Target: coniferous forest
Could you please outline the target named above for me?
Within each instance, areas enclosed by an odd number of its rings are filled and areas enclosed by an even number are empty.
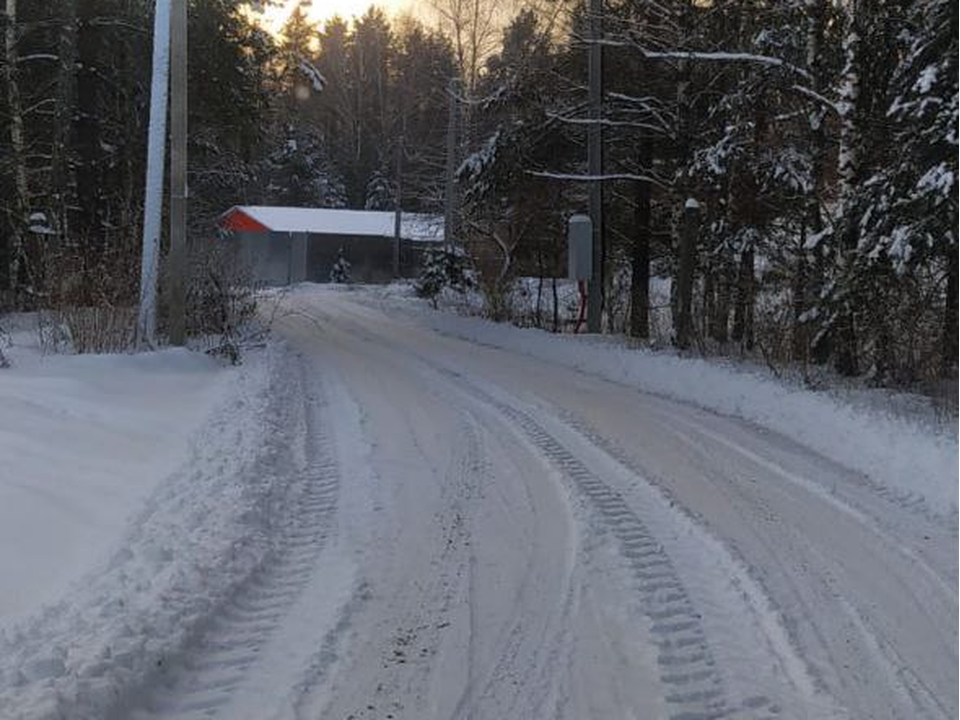
[[[587,76],[590,16],[586,5],[565,0],[437,0],[413,14],[391,16],[373,7],[360,17],[311,24],[305,6],[294,11],[278,36],[262,30],[246,7],[231,0],[194,0],[189,3],[189,225],[192,244],[214,241],[217,216],[236,203],[328,207],[443,212],[448,185],[456,189],[455,239],[472,254],[491,308],[519,276],[553,278],[566,272],[566,219],[586,207],[589,185],[603,180],[605,330],[649,341],[658,304],[649,291],[654,278],[671,278],[672,342],[687,352],[753,357],[773,367],[825,368],[879,385],[928,389],[957,379],[957,5],[949,0],[606,0],[603,15],[603,106],[600,121],[589,118]],[[146,155],[153,3],[146,0],[2,0],[0,72],[0,312],[61,307],[130,307],[136,304]],[[586,133],[599,123],[603,133],[602,176],[587,174]],[[555,311],[535,318],[545,328],[560,329]]]

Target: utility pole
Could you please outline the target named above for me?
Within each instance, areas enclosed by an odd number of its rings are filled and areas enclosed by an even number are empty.
[[[395,278],[400,278],[401,274],[400,260],[401,250],[402,210],[402,164],[404,136],[401,134],[398,138],[395,153],[395,208],[394,231],[393,264],[393,274]]]
[[[170,0],[157,0],[155,8],[151,89],[145,198],[144,209],[140,299],[136,337],[139,346],[156,346],[157,289],[162,211],[168,88],[170,26]]]
[[[457,191],[455,179],[457,142],[459,80],[455,77],[450,80],[449,93],[447,141],[446,146],[446,175],[444,217],[444,237],[445,245],[448,250],[453,250],[452,242],[456,234]]]
[[[590,0],[588,73],[589,89],[589,117],[591,121],[588,127],[588,175],[592,178],[589,182],[589,212],[593,228],[593,255],[592,272],[588,287],[587,326],[589,333],[600,333],[602,329],[603,288],[604,272],[603,192],[602,181],[597,178],[602,174],[603,163],[602,132],[601,118],[602,114],[602,47],[600,43],[602,31],[603,0]]]
[[[170,122],[171,126],[170,203],[169,295],[170,301],[169,331],[171,344],[179,346],[184,345],[186,333],[186,284],[187,182],[188,86],[187,59],[187,0],[172,0],[171,33]]]

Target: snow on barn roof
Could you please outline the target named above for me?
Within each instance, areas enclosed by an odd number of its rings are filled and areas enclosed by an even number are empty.
[[[235,206],[221,216],[220,225],[227,230],[263,232],[375,236],[393,238],[394,234],[395,213],[391,211],[377,211],[269,206]],[[416,213],[403,213],[401,223],[401,238],[425,242],[443,242],[443,217]]]

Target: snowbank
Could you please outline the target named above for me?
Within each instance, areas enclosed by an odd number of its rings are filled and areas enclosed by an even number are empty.
[[[291,428],[302,424],[302,386],[285,349],[274,345],[247,354],[240,368],[223,369],[206,358],[181,350],[133,356],[49,358],[33,367],[0,372],[0,440],[2,471],[0,586],[8,610],[34,611],[0,628],[0,717],[43,719],[123,717],[131,695],[192,640],[223,601],[270,557],[270,525],[289,507],[287,470],[295,449],[276,447],[269,429],[278,423]],[[39,600],[58,599],[40,610]]]
[[[0,621],[0,627],[60,597],[74,580],[111,550],[134,513],[161,478],[169,474],[186,457],[189,436],[222,393],[227,372],[207,356],[180,350],[135,355],[43,357],[13,348],[14,367],[0,371]]]
[[[751,421],[787,436],[853,470],[861,472],[903,502],[923,501],[931,512],[942,515],[957,513],[958,475],[958,444],[955,436],[938,435],[930,429],[883,412],[849,405],[828,395],[793,386],[759,374],[705,360],[619,346],[587,336],[560,336],[533,329],[526,329],[448,313],[424,311],[415,313],[417,321],[445,334],[520,353],[711,410]]]

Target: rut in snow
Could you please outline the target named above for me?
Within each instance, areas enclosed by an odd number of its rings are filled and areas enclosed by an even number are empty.
[[[615,540],[618,552],[624,559],[637,593],[638,606],[650,623],[648,629],[655,645],[659,679],[664,689],[664,699],[669,720],[710,720],[724,718],[735,720],[774,720],[781,717],[782,707],[765,696],[751,695],[732,703],[710,647],[702,619],[668,552],[620,493],[589,468],[586,463],[529,414],[483,390],[460,373],[442,365],[423,354],[406,348],[402,348],[431,371],[451,382],[455,389],[491,408],[519,429],[531,444],[557,469],[588,504],[599,522]],[[635,468],[623,462],[623,457],[564,418],[566,426],[628,473],[641,477]],[[339,327],[367,342],[383,344],[385,340],[356,323],[343,321],[342,316],[337,323]],[[510,656],[508,651],[501,658],[501,664]],[[474,687],[473,701],[479,700]]]
[[[430,364],[436,371],[456,381],[459,387],[507,417],[587,499],[601,521],[616,539],[621,554],[629,561],[644,613],[650,621],[650,631],[655,639],[660,680],[666,689],[665,700],[671,720],[711,720],[721,718],[776,718],[781,710],[764,697],[752,698],[743,708],[734,708],[729,704],[698,613],[670,558],[642,520],[633,512],[620,493],[610,487],[592,472],[573,454],[528,414],[497,399],[468,381],[457,372]]]
[[[477,386],[461,374],[438,364],[420,353],[411,353],[423,364],[454,384],[456,388],[497,411],[520,429],[531,443],[586,497],[603,522],[617,539],[621,554],[629,560],[643,611],[651,623],[650,632],[656,639],[660,681],[667,690],[665,697],[670,720],[708,720],[737,717],[765,718],[776,717],[779,708],[769,705],[765,698],[758,698],[757,707],[736,710],[728,704],[722,680],[710,651],[700,618],[669,557],[647,528],[618,493],[600,479],[528,414],[498,399]],[[351,323],[349,331],[371,342],[375,340],[370,332]]]
[[[221,608],[192,647],[170,666],[162,669],[136,719],[175,718],[184,720],[215,717],[230,700],[258,659],[261,649],[311,578],[317,556],[325,545],[332,530],[339,489],[340,474],[330,436],[327,431],[327,419],[315,416],[326,404],[321,383],[317,380],[311,384],[316,388],[315,394],[305,393],[303,420],[306,440],[302,458],[286,457],[285,470],[299,474],[283,508],[278,510],[278,521],[285,523],[276,533],[272,550],[262,565]],[[283,448],[277,454],[290,452],[290,448]]]

